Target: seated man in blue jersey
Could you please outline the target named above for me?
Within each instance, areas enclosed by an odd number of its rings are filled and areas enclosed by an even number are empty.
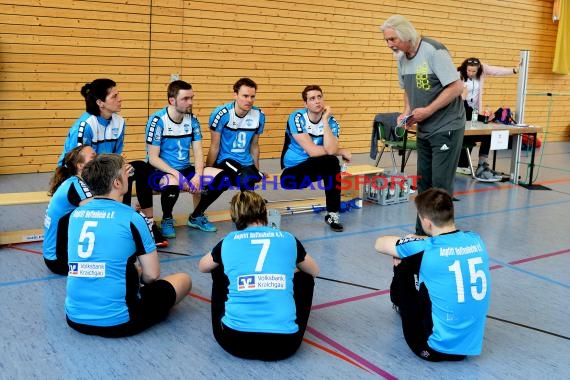
[[[344,229],[340,222],[339,215],[341,203],[340,177],[340,165],[337,156],[341,156],[344,161],[350,162],[351,154],[348,150],[339,147],[338,139],[340,132],[340,126],[332,114],[331,108],[325,105],[321,88],[316,85],[308,85],[301,94],[306,108],[296,110],[289,116],[281,159],[281,166],[283,170],[281,177],[281,186],[286,189],[300,189],[308,187],[315,181],[322,181],[325,189],[327,215],[325,217],[325,221],[333,231],[340,232]]]
[[[87,186],[81,179],[81,173],[84,166],[97,155],[91,146],[82,145],[70,150],[66,155],[61,166],[57,168],[50,182],[50,188],[47,194],[52,197],[46,210],[44,221],[44,239],[42,247],[43,255],[46,265],[52,272],[62,275],[67,275],[68,269],[67,239],[69,215],[78,206],[86,203],[93,198]]]
[[[122,101],[116,83],[110,79],[101,78],[85,84],[80,91],[85,100],[85,105],[86,111],[78,118],[70,129],[66,138],[63,151],[58,160],[58,166],[62,166],[65,154],[72,149],[80,145],[91,145],[97,154],[106,153],[114,153],[121,154],[123,150],[125,131],[125,120],[117,113],[121,111]]]
[[[263,132],[265,121],[265,115],[259,108],[254,105],[257,87],[256,83],[249,78],[241,78],[233,85],[234,101],[217,107],[211,114],[209,121],[211,133],[211,141],[206,164],[223,170],[231,186],[238,187],[242,190],[247,189],[252,190],[257,182],[261,180],[263,175],[259,170],[259,137]]]
[[[150,228],[142,214],[121,203],[122,197],[127,190],[130,167],[121,156],[114,154],[104,154],[96,157],[83,168],[82,175],[83,179],[92,192],[94,199],[88,203],[79,207],[72,212],[69,221],[68,261],[69,265],[65,303],[65,309],[68,325],[81,333],[109,337],[120,337],[136,334],[165,319],[173,306],[185,298],[191,287],[191,277],[185,273],[175,273],[160,279],[160,263]]]
[[[454,210],[452,198],[445,190],[432,188],[416,196],[415,202],[421,224],[428,237],[412,235],[402,238],[395,236],[384,236],[377,239],[375,246],[377,251],[394,257],[394,277],[390,288],[392,303],[400,312],[404,337],[411,350],[422,359],[430,361],[455,361],[462,360],[468,355],[479,355],[482,350],[483,337],[491,290],[488,253],[480,236],[476,233],[457,230],[454,221]]]
[[[199,271],[212,273],[212,298],[211,303],[213,334],[220,346],[229,353],[240,358],[270,361],[285,359],[294,354],[300,347],[310,314],[315,278],[319,271],[318,265],[306,251],[300,241],[289,233],[269,227],[265,201],[259,194],[247,190],[233,195],[230,207],[231,217],[238,231],[231,232],[199,261]]]
[[[167,90],[168,105],[150,116],[146,129],[146,143],[149,168],[144,168],[139,164],[135,166],[135,175],[137,187],[137,195],[142,211],[149,220],[153,220],[153,207],[152,190],[160,190],[163,215],[161,224],[162,234],[168,238],[175,238],[173,211],[181,190],[197,195],[208,185],[195,201],[195,208],[188,218],[187,225],[204,231],[214,232],[218,229],[209,221],[203,212],[230,186],[225,186],[221,183],[225,177],[221,169],[205,167],[202,146],[202,134],[199,120],[192,112],[194,94],[191,84],[181,80],[177,80],[170,83]],[[194,165],[191,164],[191,148],[194,156]]]

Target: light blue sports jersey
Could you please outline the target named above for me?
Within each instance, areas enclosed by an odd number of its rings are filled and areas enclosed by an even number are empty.
[[[252,138],[256,135],[262,135],[265,123],[265,115],[259,108],[254,106],[242,119],[235,114],[234,101],[216,108],[212,113],[209,120],[210,129],[221,134],[220,143],[220,147],[216,163],[220,163],[228,159],[234,160],[244,166],[254,165],[253,158],[250,151]]]
[[[323,144],[324,127],[322,117],[316,124],[310,121],[307,108],[303,108],[295,111],[289,116],[285,138],[283,161],[284,168],[293,167],[307,160],[309,156],[304,150],[296,141],[293,136],[297,134],[308,133],[315,145],[322,146]],[[328,120],[332,133],[338,138],[340,134],[340,126],[334,117],[331,115]]]
[[[306,253],[300,242],[290,233],[263,226],[256,226],[240,231],[230,232],[212,251],[212,256],[215,262],[223,265],[225,275],[229,278],[228,298],[225,304],[225,314],[222,320],[225,325],[233,329],[244,332],[257,332],[290,334],[298,331],[296,321],[296,309],[293,294],[293,278],[296,264],[304,260]]]
[[[128,206],[110,199],[97,198],[71,212],[69,223],[69,232],[68,255],[69,269],[67,281],[67,293],[65,301],[65,310],[68,318],[74,322],[94,326],[115,326],[129,321],[128,305],[134,303],[139,297],[139,280],[134,264],[136,256],[155,251],[156,247],[149,227],[143,216]]]
[[[112,153],[121,154],[123,150],[125,130],[126,126],[123,118],[117,114],[113,114],[110,120],[105,119],[100,116],[95,116],[85,111],[76,121],[69,131],[64,144],[64,149],[58,160],[58,166],[61,166],[66,153],[78,146],[85,145],[91,146],[97,154]]]
[[[160,146],[160,152],[159,157],[167,163],[171,167],[177,170],[183,170],[191,165],[190,152],[193,141],[201,141],[202,137],[200,124],[197,117],[192,114],[186,114],[181,123],[176,123],[170,119],[167,112],[168,106],[152,114],[146,126],[146,143],[155,146]],[[147,163],[148,161],[148,147],[147,149]]]
[[[428,340],[428,345],[439,352],[460,355],[477,355],[481,354],[486,317],[489,305],[491,286],[488,254],[485,246],[479,235],[473,232],[458,231],[424,239],[406,238],[398,240],[396,250],[401,259],[424,251],[419,274],[419,282],[424,283],[428,291],[432,306],[433,331]]]
[[[56,249],[57,245],[57,233],[60,219],[65,215],[69,213],[79,206],[80,202],[93,196],[85,183],[78,176],[71,176],[62,183],[55,192],[47,207],[44,219],[44,228],[43,255],[45,259],[52,260],[57,260],[57,254]]]

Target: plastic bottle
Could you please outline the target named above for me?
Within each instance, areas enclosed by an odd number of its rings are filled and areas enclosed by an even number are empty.
[[[478,114],[478,110],[477,108],[473,108],[472,112],[471,125],[473,127],[477,125]]]
[[[388,185],[388,194],[387,198],[394,198],[394,197],[396,194],[396,186],[394,182],[390,182]]]
[[[380,192],[380,196],[382,201],[384,201],[389,198],[388,195],[388,191],[386,187],[382,187],[381,191]]]
[[[409,186],[407,181],[408,180],[404,181],[401,187],[400,196],[400,198],[405,198],[407,195],[409,191]]]

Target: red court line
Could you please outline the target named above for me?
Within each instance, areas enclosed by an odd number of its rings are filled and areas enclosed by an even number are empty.
[[[471,194],[489,192],[493,191],[506,190],[520,187],[517,185],[512,184],[510,185],[502,185],[498,187],[492,187],[476,189],[472,189],[464,191],[457,191],[452,194],[454,195],[460,195]]]
[[[537,260],[562,254],[570,253],[570,249],[565,249],[567,250],[563,250],[545,254],[537,256],[521,259],[509,262],[510,265],[515,265],[528,262]]]
[[[304,341],[330,354],[350,363],[364,370],[368,371],[368,370],[344,355],[337,353],[317,343],[311,341],[306,338],[303,338]],[[211,303],[211,300],[205,297],[195,294],[191,292],[188,292],[188,295],[204,302]]]
[[[311,308],[312,310],[316,310],[345,303],[351,302],[363,299],[374,297],[385,294],[389,293],[391,291],[388,289],[384,289],[386,290],[374,291],[374,292],[361,295],[347,298],[329,302],[324,304],[316,305]]]
[[[311,310],[316,310],[345,303],[356,301],[364,299],[378,296],[390,293],[390,289],[386,289],[357,296],[341,299],[334,301],[313,306]],[[527,262],[534,261],[546,258],[563,254],[570,253],[570,249],[565,249],[567,250],[563,250],[544,254],[525,258],[508,262],[508,264],[512,265],[516,265]],[[499,264],[494,265],[490,266],[490,270],[504,268],[504,266]]]
[[[480,193],[492,191],[496,191],[517,188],[521,187],[520,185],[510,184],[506,184],[498,187],[491,187],[478,189],[474,189],[463,191],[458,191],[454,192],[454,195],[460,195]],[[541,185],[552,184],[557,183],[570,182],[570,178],[562,178],[564,179],[548,180],[549,181],[534,182],[533,185]]]
[[[39,251],[35,250],[28,249],[15,246],[16,245],[8,245],[7,248],[10,248],[26,252],[42,255],[43,253]]]
[[[546,181],[536,182],[532,184],[535,184],[540,185],[557,183],[570,182],[570,178],[564,178],[560,179],[555,179]]]
[[[397,379],[396,377],[376,366],[372,363],[361,357],[355,353],[349,350],[340,344],[321,333],[315,329],[307,325],[307,332],[308,332],[331,346],[345,355],[366,367],[375,373],[385,378],[390,380]]]
[[[322,345],[312,341],[304,337],[303,340],[304,341],[308,344],[312,345],[324,351],[345,361],[367,372],[371,372],[369,370],[354,361],[349,358],[330,349]]]
[[[205,297],[189,292],[188,291],[188,295],[195,298],[208,303],[211,303],[211,300]]]

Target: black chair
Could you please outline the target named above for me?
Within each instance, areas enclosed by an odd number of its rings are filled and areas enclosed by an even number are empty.
[[[408,139],[408,130],[403,130],[403,136],[398,136],[397,130],[397,118],[400,114],[396,112],[392,113],[383,113],[377,114],[374,120],[373,127],[376,130],[372,132],[377,134],[378,140],[381,144],[381,147],[378,147],[378,151],[376,159],[376,166],[378,166],[385,149],[389,147],[391,151],[393,167],[393,172],[396,172],[396,161],[394,151],[397,149],[402,156],[401,171],[403,173],[408,160],[412,151],[417,150],[416,141]]]

